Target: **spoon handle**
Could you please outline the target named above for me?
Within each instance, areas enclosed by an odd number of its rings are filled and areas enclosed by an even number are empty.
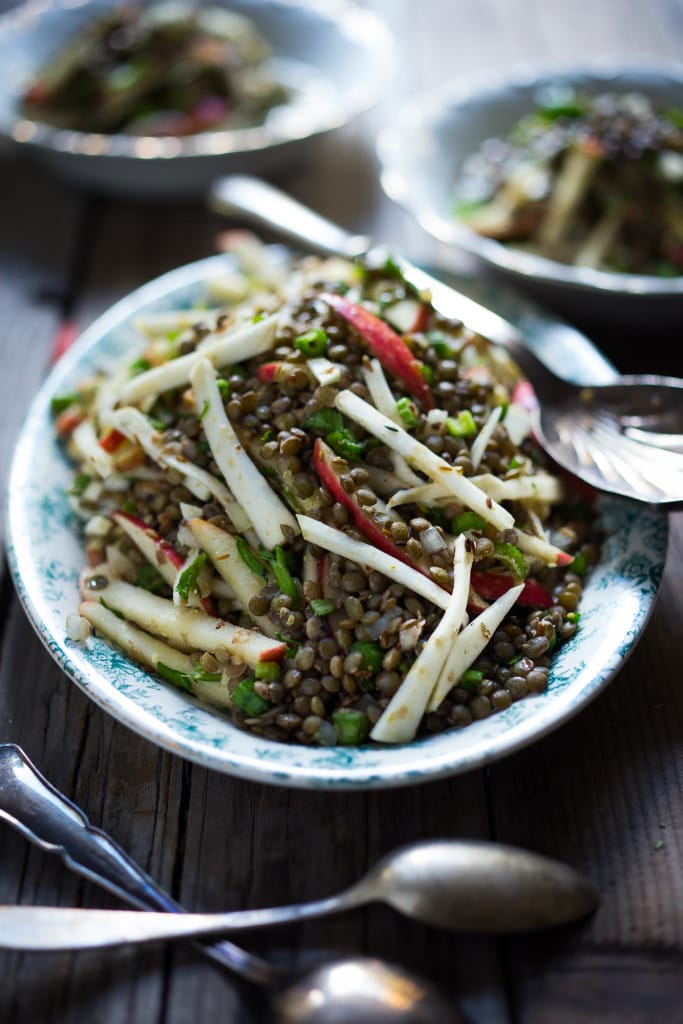
[[[183,908],[160,887],[103,831],[91,825],[84,812],[47,781],[17,745],[0,743],[0,817],[21,832],[28,840],[47,852],[57,853],[68,868],[90,881],[104,888],[125,902],[144,910],[159,910],[176,914],[184,913]],[[277,971],[266,962],[229,942],[225,941],[211,946],[202,946],[202,952],[216,962],[257,983],[270,984],[277,976]]]
[[[147,912],[41,906],[10,905],[0,907],[0,948],[22,951],[59,951],[93,949],[187,938],[199,938],[219,932],[231,926],[231,914],[170,914],[151,911]]]

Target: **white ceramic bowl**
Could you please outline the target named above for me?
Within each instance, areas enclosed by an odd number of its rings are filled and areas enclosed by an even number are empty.
[[[18,104],[25,86],[46,61],[103,12],[121,0],[32,0],[0,19],[0,136],[38,157],[54,171],[78,183],[106,192],[162,198],[203,192],[218,174],[241,171],[265,172],[303,153],[305,145],[322,134],[339,127],[380,98],[395,63],[392,36],[379,18],[348,0],[210,0],[248,16],[272,46],[274,75],[293,87],[294,100],[271,111],[262,127],[208,132],[181,138],[97,134],[63,130],[24,118]]]
[[[657,108],[683,107],[683,63],[630,69],[602,65],[546,71],[524,67],[500,79],[446,86],[437,93],[417,98],[402,111],[400,118],[379,135],[378,151],[382,166],[381,182],[387,194],[406,208],[426,231],[440,241],[471,254],[497,270],[513,276],[518,284],[531,286],[537,295],[567,311],[580,307],[582,312],[610,320],[638,319],[663,324],[683,311],[683,275],[675,278],[616,273],[570,266],[484,238],[469,228],[453,214],[454,189],[463,161],[491,137],[506,137],[515,122],[535,106],[539,91],[551,84],[567,84],[582,92],[640,92],[649,97]]]
[[[380,788],[421,782],[478,768],[523,747],[551,731],[586,705],[618,671],[639,637],[654,604],[666,553],[667,520],[655,512],[621,500],[607,499],[600,506],[606,537],[600,560],[590,577],[581,604],[581,627],[553,661],[548,692],[519,701],[506,710],[459,731],[452,731],[399,746],[312,747],[274,742],[237,729],[225,716],[202,705],[187,693],[153,677],[98,637],[79,644],[69,638],[65,622],[79,602],[78,578],[84,562],[83,539],[65,493],[73,481],[73,471],[55,437],[49,399],[72,389],[83,377],[139,350],[139,339],[130,322],[144,312],[187,307],[206,299],[206,283],[224,275],[231,268],[227,256],[216,256],[175,270],[133,292],[93,324],[56,366],[32,404],[15,453],[9,487],[8,556],[19,596],[37,633],[59,665],[100,707],[152,742],[209,768],[267,783],[323,789]],[[614,371],[580,333],[497,289],[497,311],[513,319],[542,358],[559,360],[574,380],[609,380]],[[491,294],[474,295],[491,304]]]

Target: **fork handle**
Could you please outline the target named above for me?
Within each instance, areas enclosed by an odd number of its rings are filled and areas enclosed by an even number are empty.
[[[104,888],[125,902],[140,909],[184,913],[183,908],[142,870],[106,833],[90,824],[85,813],[43,777],[20,748],[13,744],[0,744],[0,817],[17,829],[31,842],[47,852],[56,853],[69,868],[86,879]],[[218,963],[259,984],[271,984],[278,973],[271,965],[228,941],[200,946],[202,952]]]

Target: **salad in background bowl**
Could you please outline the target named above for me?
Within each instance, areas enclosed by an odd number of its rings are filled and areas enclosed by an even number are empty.
[[[133,60],[117,65],[108,52],[103,67],[105,84],[81,73],[70,82],[66,106],[48,110],[46,76],[57,79],[64,70],[61,60],[80,65],[92,48],[92,28],[121,9],[120,0],[97,0],[74,4],[64,0],[30,0],[0,19],[0,58],[4,70],[0,91],[0,136],[36,157],[62,177],[104,192],[152,198],[202,194],[218,174],[238,170],[270,170],[300,156],[318,136],[342,126],[379,99],[394,68],[393,45],[389,31],[379,17],[348,0],[319,0],[313,5],[300,0],[216,0],[202,10],[201,19],[220,23],[212,28],[224,37],[232,15],[238,20],[243,51],[233,83],[239,94],[237,103],[221,95],[214,68],[210,75],[210,95],[194,96],[184,82],[180,98],[171,91],[147,91],[151,75],[169,80],[163,59],[150,68],[142,51],[135,55],[133,38],[140,27],[129,27],[113,39],[120,56],[130,49]],[[149,7],[146,19],[161,11],[178,11],[181,23],[192,3]],[[88,106],[97,96],[98,116],[70,109],[73,102]],[[221,43],[207,42],[213,60]],[[180,110],[163,110],[168,103],[180,103]],[[139,107],[128,103],[141,90]],[[256,66],[251,63],[257,55],[266,58]],[[175,56],[173,74],[179,71]]]
[[[398,124],[383,131],[378,142],[384,190],[409,210],[428,233],[514,279],[546,301],[568,311],[575,309],[611,321],[666,323],[683,302],[683,280],[680,245],[683,180],[681,173],[681,109],[683,105],[683,72],[678,65],[630,69],[597,65],[586,68],[546,71],[524,68],[506,77],[470,85],[453,84],[448,90],[414,100]],[[400,143],[411,130],[414,143],[409,149]],[[662,231],[652,228],[658,217]]]

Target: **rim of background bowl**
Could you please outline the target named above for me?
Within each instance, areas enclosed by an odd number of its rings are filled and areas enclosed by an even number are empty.
[[[51,396],[70,381],[84,357],[149,304],[175,294],[181,288],[205,281],[227,265],[227,256],[214,256],[177,268],[144,285],[117,302],[88,327],[52,371],[32,401],[14,452],[8,489],[7,542],[8,558],[17,594],[36,633],[57,664],[93,702],[125,726],[169,752],[222,773],[263,783],[300,788],[339,790],[387,788],[427,782],[477,769],[506,757],[555,730],[579,712],[606,687],[630,655],[652,612],[666,555],[668,531],[665,520],[657,564],[658,578],[645,599],[641,597],[635,610],[630,602],[632,632],[614,647],[578,694],[559,694],[552,714],[531,715],[507,730],[505,740],[494,749],[475,747],[464,757],[457,757],[457,735],[449,757],[436,736],[393,748],[317,748],[313,750],[252,737],[226,722],[250,751],[235,750],[228,745],[217,748],[204,739],[184,735],[142,705],[119,694],[114,685],[103,686],[102,669],[77,646],[60,638],[66,627],[56,628],[51,616],[40,613],[47,603],[43,594],[29,588],[30,577],[38,571],[34,563],[37,556],[28,538],[23,491],[30,486],[30,469],[37,436],[44,437]],[[615,499],[622,508],[624,499]],[[314,755],[319,764],[310,763]]]
[[[401,123],[388,124],[378,135],[377,152],[381,164],[380,181],[386,194],[410,213],[425,231],[442,243],[455,246],[506,272],[534,281],[557,284],[580,291],[590,291],[621,296],[649,296],[666,298],[683,294],[683,274],[675,278],[636,274],[623,274],[590,268],[574,267],[532,253],[522,252],[478,235],[446,210],[442,213],[435,210],[416,191],[405,173],[405,140],[413,131],[432,135],[436,120],[450,111],[450,117],[457,117],[458,107],[480,102],[491,104],[504,93],[517,89],[527,89],[557,80],[574,80],[587,77],[604,81],[606,87],[617,79],[634,79],[632,89],[637,88],[636,80],[640,76],[669,80],[683,89],[683,62],[670,61],[657,64],[644,62],[626,65],[596,60],[583,63],[551,68],[526,64],[517,65],[504,75],[480,77],[474,80],[455,81],[436,91],[430,91],[409,101],[401,111]]]
[[[331,23],[356,46],[372,54],[372,60],[368,61],[368,75],[347,98],[343,105],[327,107],[324,117],[313,118],[298,130],[278,130],[276,122],[247,128],[203,132],[184,137],[94,133],[59,128],[22,116],[19,112],[0,126],[0,134],[16,144],[89,159],[133,159],[146,161],[206,157],[254,153],[276,146],[303,140],[339,128],[372,106],[379,98],[396,65],[394,41],[386,23],[374,12],[359,7],[350,0],[269,0],[281,6],[303,9]],[[84,5],[66,0],[29,0],[0,17],[0,38],[20,32],[29,33],[42,17]],[[222,7],[226,0],[215,0]]]

